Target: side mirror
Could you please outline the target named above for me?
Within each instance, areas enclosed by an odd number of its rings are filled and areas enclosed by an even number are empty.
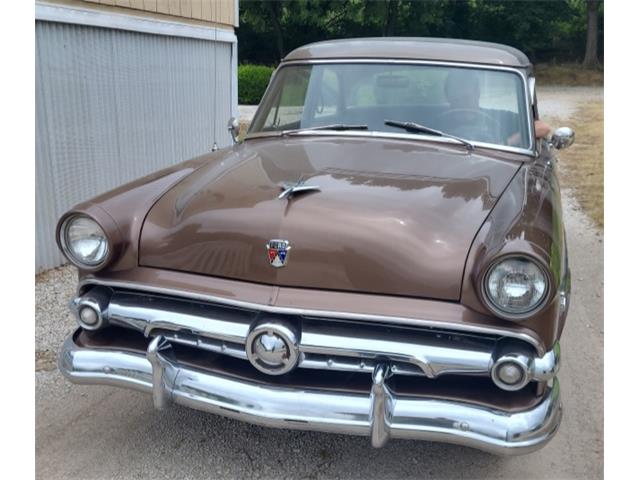
[[[562,149],[567,148],[573,144],[575,139],[575,133],[571,128],[567,127],[561,127],[556,129],[551,138],[551,143],[555,149]]]
[[[231,117],[228,122],[227,127],[227,128],[231,135],[234,144],[238,142],[238,138],[240,131],[240,124],[237,118],[235,117]]]

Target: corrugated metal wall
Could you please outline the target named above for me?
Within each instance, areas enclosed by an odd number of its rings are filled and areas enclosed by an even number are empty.
[[[221,147],[231,143],[225,124],[232,113],[232,48],[230,43],[138,33],[126,31],[38,21],[36,25],[36,271],[57,266],[64,262],[55,245],[54,231],[57,218],[73,205],[136,178],[211,150],[214,140]]]

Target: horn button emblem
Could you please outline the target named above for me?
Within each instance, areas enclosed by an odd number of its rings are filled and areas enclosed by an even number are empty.
[[[290,371],[297,366],[299,355],[297,335],[295,330],[291,327],[282,323],[268,322],[257,325],[252,329],[247,338],[245,348],[247,357],[253,366],[258,370],[264,373],[272,375],[281,375]]]

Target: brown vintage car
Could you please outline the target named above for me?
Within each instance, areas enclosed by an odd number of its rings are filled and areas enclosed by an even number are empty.
[[[56,235],[61,250],[79,269],[79,287],[71,306],[80,328],[64,342],[58,368],[73,383],[114,385],[150,393],[157,409],[174,403],[260,425],[370,436],[374,448],[394,437],[449,442],[503,454],[522,454],[544,446],[557,431],[562,416],[558,382],[559,342],[569,307],[570,281],[554,150],[571,145],[574,132],[561,127],[549,138],[536,138],[537,106],[531,63],[521,51],[501,45],[455,40],[387,38],[321,42],[299,48],[288,55],[275,72],[244,140],[237,143],[237,121],[229,121],[234,145],[173,166],[78,205],[60,218]]]

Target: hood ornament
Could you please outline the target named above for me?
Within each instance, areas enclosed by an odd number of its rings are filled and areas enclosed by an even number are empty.
[[[268,259],[270,264],[275,268],[281,268],[285,266],[288,260],[289,252],[291,248],[289,241],[280,239],[272,239],[266,244],[267,252]]]
[[[307,192],[312,191],[320,191],[320,187],[315,185],[306,185],[302,175],[296,183],[288,183],[280,186],[284,190],[279,194],[278,199],[286,199],[288,200],[297,193]]]

